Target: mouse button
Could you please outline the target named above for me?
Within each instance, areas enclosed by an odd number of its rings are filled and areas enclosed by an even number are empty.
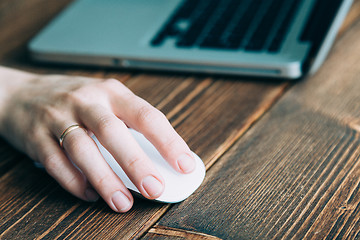
[[[142,134],[132,129],[129,129],[129,130],[137,142],[144,152],[155,165],[155,166],[160,173],[163,170],[161,169],[173,172],[176,175],[177,171],[171,167],[171,166],[162,156],[159,152],[149,140]]]
[[[163,193],[159,198],[155,199],[162,202],[174,203],[184,201],[188,197],[200,186],[204,179],[205,175],[205,167],[201,159],[195,154],[194,155],[196,161],[196,165],[195,170],[191,173],[187,174],[173,175],[171,173],[167,172],[162,173],[165,180],[165,188]]]

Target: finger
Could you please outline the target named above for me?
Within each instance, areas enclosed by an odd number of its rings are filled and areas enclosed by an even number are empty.
[[[114,93],[114,89],[120,89],[125,87],[120,83],[116,84],[116,82],[107,82],[108,85],[113,97],[111,98],[113,111],[121,119],[130,127],[144,134],[144,135],[157,149],[160,153],[170,164],[173,168],[182,173],[189,173],[193,171],[195,167],[195,161],[192,153],[185,142],[174,129],[163,114],[144,100],[131,93],[118,90],[119,93]]]
[[[108,110],[100,106],[90,106],[92,107],[78,109],[82,113],[78,115],[83,116],[82,120],[86,125],[97,137],[103,146],[109,151],[119,164],[130,179],[139,190],[143,196],[150,199],[154,199],[160,196],[164,189],[164,183],[163,179],[154,166],[151,161],[141,148],[133,137],[124,123]]]
[[[59,146],[57,142],[53,140],[54,139],[49,136],[43,138],[38,145],[39,160],[45,168],[49,175],[53,177],[64,189],[81,199],[88,201],[98,201],[99,196],[91,186],[87,182],[85,177],[72,163],[66,156]]]
[[[125,212],[129,210],[133,203],[133,198],[129,191],[124,185],[117,175],[113,171],[103,158],[95,143],[83,129],[75,129],[67,134],[63,142],[64,148],[68,155],[84,174],[95,189],[113,210],[119,212]]]

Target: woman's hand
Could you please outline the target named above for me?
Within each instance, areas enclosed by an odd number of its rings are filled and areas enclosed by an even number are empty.
[[[129,191],[105,161],[89,134],[95,134],[101,143],[114,157],[135,185],[146,198],[153,199],[160,196],[164,188],[164,181],[151,162],[128,131],[128,126],[144,134],[153,144],[174,169],[182,173],[189,173],[195,168],[194,159],[187,145],[176,132],[163,114],[144,100],[133,94],[130,90],[117,80],[111,79],[106,80],[83,77],[74,77],[58,75],[37,75],[0,67],[0,125],[0,133],[9,141],[19,149],[44,166],[47,172],[65,189],[74,195],[84,200],[91,201],[96,201],[100,195],[115,212],[127,212],[133,204],[133,199]],[[81,124],[87,131],[81,128],[72,131],[64,138],[63,149],[59,146],[58,140],[64,130],[74,124]]]

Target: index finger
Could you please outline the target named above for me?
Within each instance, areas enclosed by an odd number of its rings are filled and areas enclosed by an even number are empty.
[[[143,99],[130,92],[126,94],[119,94],[120,92],[113,92],[112,105],[114,113],[130,127],[142,133],[157,149],[160,153],[176,171],[183,173],[189,173],[193,171],[195,167],[195,160],[191,151],[185,142],[175,130],[167,119],[164,114]]]

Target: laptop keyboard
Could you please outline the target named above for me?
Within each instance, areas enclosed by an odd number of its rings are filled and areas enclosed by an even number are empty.
[[[192,48],[240,50],[254,52],[264,51],[275,53],[279,51],[289,31],[300,4],[304,0],[185,0],[173,14],[162,28],[151,41],[151,46],[161,46],[167,40],[171,38],[175,40],[176,46],[180,48]]]

